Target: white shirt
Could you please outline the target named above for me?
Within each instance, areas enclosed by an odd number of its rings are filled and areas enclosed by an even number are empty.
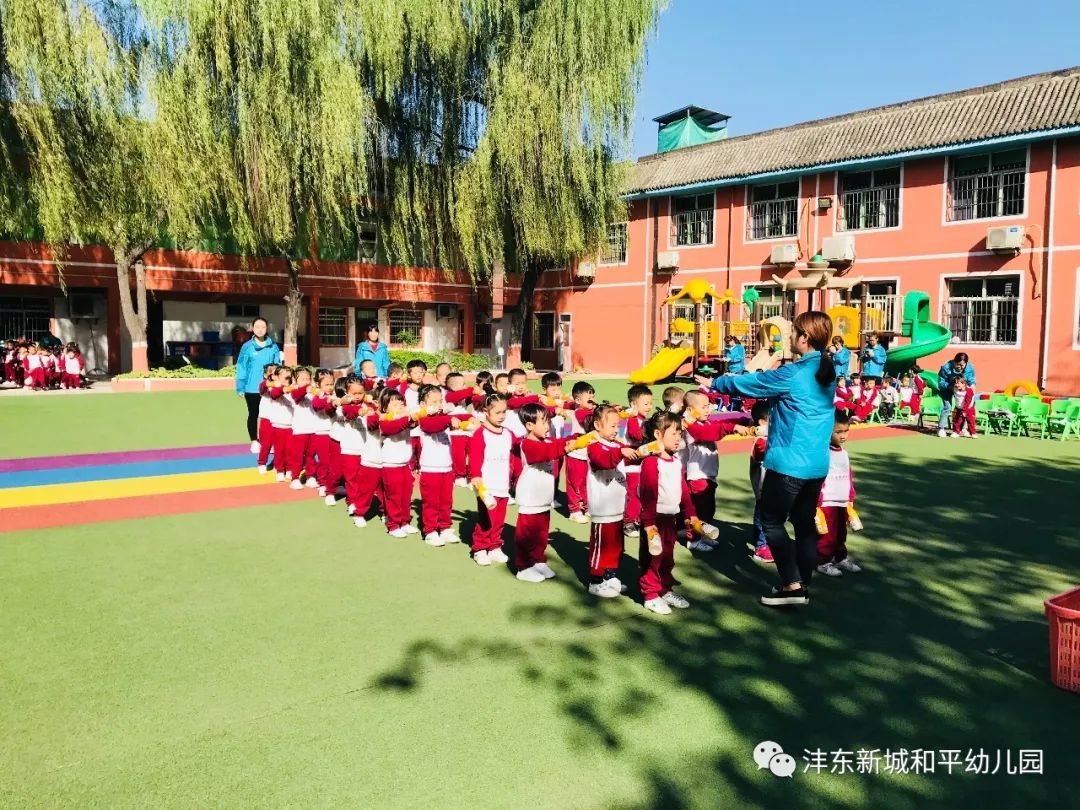
[[[342,420],[340,432],[340,451],[342,455],[357,456],[362,455],[367,435],[363,425],[363,417],[353,420],[346,420],[341,407],[336,408],[338,417]]]
[[[657,514],[676,515],[681,511],[682,496],[683,466],[676,455],[669,459],[658,458],[658,489],[656,509]]]
[[[284,393],[277,399],[271,398],[268,406],[269,416],[272,426],[280,428],[291,427],[293,420],[293,401],[291,397],[288,393]]]
[[[405,430],[393,435],[384,435],[380,433],[382,445],[382,467],[399,467],[407,465],[410,461],[412,456],[412,447],[410,439],[410,431]]]
[[[572,410],[567,418],[566,423],[569,429],[568,435],[584,435],[586,432],[577,417],[576,410]],[[574,450],[567,454],[569,458],[585,461],[587,460],[587,448],[583,448]]]
[[[475,448],[478,441],[482,443],[482,460],[477,471],[474,458],[470,461],[470,474],[475,477],[479,474],[489,494],[495,497],[509,498],[511,452],[514,438],[513,434],[505,428],[500,432],[496,432],[483,424],[472,440],[471,448]]]
[[[420,472],[430,472],[435,473],[452,472],[449,429],[433,433],[420,430],[421,445],[420,458]]]
[[[847,452],[842,448],[836,448],[830,447],[829,466],[829,472],[822,486],[821,501],[821,506],[845,506],[850,503],[852,488],[850,462]]]
[[[315,413],[311,407],[312,395],[308,392],[298,404],[294,399],[293,420],[292,425],[294,435],[306,435],[313,434],[317,431],[318,425],[317,419]]]
[[[717,449],[714,442],[697,442],[688,432],[684,431],[683,434],[686,445],[685,462],[686,476],[687,480],[716,480],[719,469],[719,461]]]
[[[549,511],[554,498],[555,488],[555,461],[553,460],[530,464],[525,462],[523,453],[523,464],[516,488],[516,497],[519,514],[541,514]],[[525,438],[523,445],[534,440]]]
[[[627,493],[627,484],[624,464],[621,460],[617,468],[604,470],[596,469],[590,462],[587,483],[587,496],[589,508],[593,523],[621,522],[624,517]],[[600,439],[597,443],[607,447],[623,447],[618,443]]]

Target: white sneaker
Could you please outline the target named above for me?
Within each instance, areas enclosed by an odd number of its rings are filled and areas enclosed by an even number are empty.
[[[325,497],[326,495],[326,490],[325,486],[320,486],[318,487],[318,491],[317,493],[319,497]]]
[[[960,433],[961,437],[966,438],[970,438],[971,435],[967,429],[965,427]]]
[[[617,577],[609,577],[606,581],[610,586],[616,589],[620,593],[627,593],[627,586],[622,583]]]
[[[477,565],[484,566],[490,566],[491,562],[488,551],[484,550],[480,550],[473,554],[473,560]]]
[[[445,546],[445,542],[442,538],[439,533],[431,532],[424,538],[424,542],[428,545],[434,547],[441,547]]]
[[[366,520],[362,517],[357,516],[353,518],[354,525],[358,528],[366,528],[367,524]]]
[[[451,529],[446,529],[439,533],[444,544],[453,544],[461,542],[461,538]]]
[[[261,445],[259,441],[255,440],[256,441],[252,441],[249,449],[251,454],[259,454],[261,451]]]
[[[971,439],[975,439],[979,436],[973,432],[966,437]]]
[[[285,474],[285,479],[292,482],[293,478],[291,472],[286,471]]]
[[[348,502],[347,507],[347,515],[352,516],[355,514],[356,508],[354,504]]]
[[[673,591],[668,591],[660,597],[666,604],[672,607],[680,609],[685,609],[690,607],[690,604],[688,600]]]
[[[619,588],[610,586],[610,580],[606,580],[599,583],[593,583],[589,584],[588,589],[589,594],[595,596],[602,598],[614,598],[619,596],[621,592]]]
[[[488,550],[488,556],[491,561],[495,563],[502,563],[504,564],[509,562],[509,557],[505,554],[501,548],[497,548]]]
[[[665,599],[659,597],[644,601],[644,606],[647,610],[660,615],[669,615],[672,611],[668,603],[663,600]]]
[[[532,567],[539,571],[543,575],[545,579],[551,579],[556,577],[556,573],[545,563],[537,563]]]
[[[287,479],[284,473],[278,472],[275,476],[275,480],[278,482],[283,482]]]
[[[300,490],[304,488],[302,482],[298,479],[293,479],[288,487],[292,490]]]
[[[469,485],[468,480],[464,478],[456,478],[453,486],[467,488]]]
[[[576,523],[580,524],[584,524],[589,522],[588,518],[581,512],[574,512],[569,516],[569,520]]]
[[[401,527],[404,532],[409,535],[419,534],[420,530],[415,526],[411,524],[406,524]]]
[[[390,531],[387,533],[392,537],[398,539],[402,539],[408,537],[408,533],[402,528],[398,528]]]
[[[846,558],[837,563],[836,562],[836,567],[851,573],[857,573],[862,571],[862,569],[852,558]]]
[[[265,475],[267,471],[266,465],[258,465],[257,470],[259,475]]]
[[[843,575],[843,572],[836,565],[831,562],[827,562],[817,566],[816,570],[823,575],[831,577],[839,577]]]
[[[509,496],[508,499],[508,505],[513,506],[511,505],[516,505],[516,500],[513,496]]]
[[[699,539],[692,542],[688,543],[687,547],[689,550],[701,552],[710,552],[714,550],[712,545],[703,539]]]
[[[305,486],[310,489],[314,489],[318,488],[317,479],[313,478],[308,478],[305,483]]]
[[[954,431],[951,435],[951,438],[955,439],[960,438],[960,434]]]
[[[324,501],[327,506],[332,507],[336,505],[336,498],[334,494],[330,494],[325,496]]]
[[[523,581],[535,583],[544,582],[547,578],[541,570],[540,572],[538,564],[529,568],[516,572],[516,578]]]
[[[945,438],[947,434],[946,429],[944,428],[940,428],[942,429],[939,429],[937,434],[939,438]]]

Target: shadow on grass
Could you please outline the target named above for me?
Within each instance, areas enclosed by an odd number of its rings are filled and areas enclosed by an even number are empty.
[[[423,673],[433,666],[486,656],[517,668],[542,701],[554,702],[572,724],[566,744],[628,758],[628,741],[641,736],[643,723],[672,738],[673,762],[696,745],[680,738],[678,722],[649,714],[661,688],[683,687],[704,698],[729,730],[720,749],[687,768],[654,759],[633,762],[643,786],[637,808],[786,806],[923,807],[930,803],[948,806],[1045,806],[1073,795],[1078,780],[1072,762],[1080,700],[1049,685],[1046,656],[1047,634],[1040,601],[1054,593],[1051,577],[1080,580],[1080,542],[1076,537],[1080,467],[1075,459],[994,461],[976,458],[912,459],[898,452],[858,456],[856,484],[867,531],[850,542],[866,568],[862,574],[814,581],[814,604],[802,611],[770,611],[755,599],[774,579],[773,571],[750,560],[750,525],[729,523],[718,551],[691,560],[680,552],[676,572],[683,571],[692,608],[660,619],[589,599],[578,582],[563,577],[541,587],[567,589],[561,605],[510,605],[512,619],[565,629],[557,640],[527,647],[474,639],[449,647],[433,639],[412,646],[392,670],[380,676],[375,686],[400,691],[423,689]],[[881,760],[876,773],[803,773],[804,751],[932,749],[986,750],[993,768],[997,750],[1045,749],[1044,775],[890,774]],[[799,769],[790,781],[756,770],[749,753],[761,740],[775,740],[796,758]],[[551,547],[584,581],[585,545],[557,528]],[[749,512],[748,501],[721,493],[719,515]],[[626,557],[619,572],[625,583],[636,583],[636,562]],[[641,675],[641,671],[666,673],[661,683]],[[590,635],[589,628],[603,623],[608,632]],[[613,684],[610,672],[627,673]]]

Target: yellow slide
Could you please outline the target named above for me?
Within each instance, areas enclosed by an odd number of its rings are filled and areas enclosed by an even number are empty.
[[[689,347],[668,347],[663,349],[658,353],[643,367],[633,372],[629,376],[630,382],[636,384],[654,384],[674,375],[684,363],[692,359],[693,355],[693,349]]]

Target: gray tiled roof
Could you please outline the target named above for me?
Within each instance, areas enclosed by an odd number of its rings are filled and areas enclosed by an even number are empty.
[[[696,183],[736,178],[766,172],[793,170],[845,160],[868,158],[1064,127],[1080,125],[1080,67],[1076,67],[813,121],[642,158],[632,169],[627,193],[658,190]]]

